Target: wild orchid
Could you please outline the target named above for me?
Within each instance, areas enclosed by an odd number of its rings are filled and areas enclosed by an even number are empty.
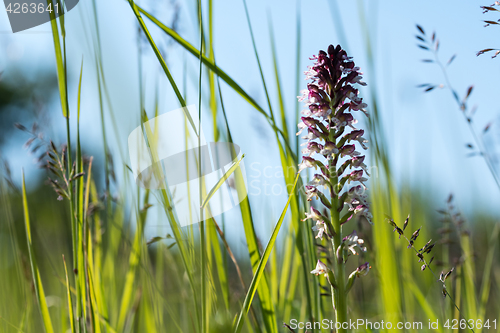
[[[343,238],[342,226],[355,216],[363,216],[371,223],[372,217],[365,192],[368,173],[367,167],[364,163],[365,156],[355,149],[357,144],[365,151],[367,140],[363,137],[364,130],[356,128],[357,121],[353,114],[361,112],[368,116],[366,105],[358,95],[358,91],[353,85],[367,85],[362,80],[362,73],[345,51],[339,46],[330,45],[327,52],[321,51],[310,59],[316,62],[305,71],[306,79],[312,80],[299,98],[307,107],[303,112],[302,122],[298,124],[299,131],[297,136],[306,131],[302,162],[298,165],[300,171],[311,168],[319,171],[305,187],[307,201],[319,200],[325,209],[317,209],[311,206],[304,220],[312,220],[315,224],[313,228],[317,233],[316,238],[331,240],[335,257],[331,269],[319,259],[315,269],[310,272],[316,275],[325,274],[332,288],[333,300],[337,323],[347,322],[347,311],[346,296],[356,278],[367,274],[370,268],[369,262],[361,265],[346,280],[345,265],[349,256],[365,252],[364,241],[358,237],[355,231]],[[360,183],[347,189],[351,182]]]

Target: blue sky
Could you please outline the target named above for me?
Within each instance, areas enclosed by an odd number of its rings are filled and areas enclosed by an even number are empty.
[[[440,56],[445,63],[454,53],[456,58],[449,68],[449,77],[461,96],[472,83],[475,87],[469,103],[478,107],[474,120],[478,131],[491,121],[499,118],[498,74],[500,59],[491,59],[487,54],[477,58],[475,52],[486,47],[498,47],[496,27],[483,28],[482,20],[495,18],[493,14],[483,14],[479,6],[490,3],[470,2],[453,3],[429,1],[407,2],[389,1],[338,1],[336,15],[327,1],[301,2],[300,9],[302,31],[301,60],[302,71],[312,62],[307,58],[330,45],[343,40],[332,19],[340,17],[347,43],[343,45],[364,72],[366,81],[375,87],[396,179],[430,191],[439,205],[453,191],[462,209],[496,211],[500,193],[482,159],[478,157],[467,158],[466,143],[472,142],[472,137],[457,106],[446,89],[439,89],[425,94],[415,86],[422,83],[445,83],[438,67],[419,61],[430,56],[416,46],[416,23],[420,24],[429,34],[435,30],[440,41]],[[123,148],[127,163],[126,144],[127,136],[139,123],[139,99],[136,19],[126,1],[109,0],[98,3],[105,74],[118,127],[118,136],[111,135],[111,147],[118,159],[118,141]],[[296,104],[295,79],[297,2],[251,0],[248,6],[257,46],[271,95],[276,97],[269,34],[269,17],[274,28],[280,73],[287,111],[292,115]],[[217,63],[224,70],[264,107],[266,103],[256,63],[242,1],[214,1],[214,45]],[[90,29],[91,0],[81,0],[79,5],[67,15],[71,103],[75,106],[77,81],[82,55],[84,60],[82,126],[89,150],[96,155],[102,153],[98,102],[93,54],[83,30]],[[280,170],[277,147],[267,144],[274,141],[272,132],[262,117],[243,100],[223,84],[223,97],[234,139],[246,155],[247,177],[257,179],[256,185],[264,189],[264,182],[269,182],[268,188],[283,181],[277,177],[257,176],[257,170]],[[6,75],[16,67],[30,74],[42,66],[55,72],[52,38],[48,24],[14,35],[10,33],[6,13],[0,9],[0,43],[1,47],[0,68]],[[161,113],[178,107],[175,97],[149,45],[143,44],[144,78],[148,113],[152,115],[157,81],[160,85]],[[188,103],[197,103],[197,60],[174,44],[167,48],[167,59],[175,79],[182,83],[185,60],[188,68]],[[179,34],[195,45],[199,44],[196,17],[193,11],[194,1],[179,2],[180,8]],[[251,195],[251,199],[268,218],[270,213],[273,221],[278,216],[286,200],[285,195]],[[31,164],[31,159],[20,153],[17,147],[7,147],[6,152],[16,171]],[[367,25],[375,57],[375,69],[369,72],[363,24]],[[170,23],[172,15],[168,0],[153,10],[162,21]],[[500,127],[494,122],[485,139],[499,143]],[[163,45],[169,40],[147,22],[157,40]],[[55,129],[64,124],[59,112],[54,112]],[[139,1],[146,8],[152,9],[156,1]],[[369,88],[361,88],[361,94],[369,100]],[[211,124],[204,124],[205,134],[211,133]],[[277,107],[277,99],[273,97],[273,107]],[[211,121],[206,111],[202,117]],[[262,228],[270,230],[272,226],[265,224]],[[366,19],[361,19],[361,7]],[[302,89],[307,84],[301,79]]]

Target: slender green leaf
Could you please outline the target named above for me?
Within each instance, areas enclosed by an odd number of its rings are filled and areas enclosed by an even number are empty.
[[[231,165],[231,166],[219,180],[210,191],[203,202],[201,206],[202,209],[204,209],[210,200],[213,196],[224,183],[234,172],[239,166],[240,162],[241,162],[245,155],[243,154],[241,158],[237,161]]]
[[[26,190],[25,181],[24,170],[22,176],[22,196],[24,216],[28,249],[33,279],[34,287],[37,299],[42,317],[46,333],[54,333],[52,323],[50,317],[46,299],[44,290],[38,268],[37,263],[33,249],[31,234],[30,220]]]
[[[69,314],[71,330],[72,333],[76,332],[75,328],[74,319],[74,314],[72,300],[68,275],[66,263],[65,259],[63,254],[63,259],[65,274],[66,281],[67,297]]]
[[[56,60],[56,64],[58,80],[59,92],[60,93],[61,105],[64,117],[69,117],[68,103],[67,98],[67,88],[65,68],[62,51],[61,50],[61,45],[57,23],[55,15],[55,11],[50,11],[51,24]],[[52,0],[47,0],[48,4],[54,7]]]
[[[244,303],[240,312],[236,326],[234,332],[239,333],[243,327],[244,322],[258,287],[259,283],[261,279],[264,274],[264,269],[270,256],[277,238],[280,229],[293,196],[295,195],[294,193],[300,174],[297,174],[291,193],[288,198],[287,202],[277,223],[274,229],[270,239],[259,262],[251,283],[247,292]]]

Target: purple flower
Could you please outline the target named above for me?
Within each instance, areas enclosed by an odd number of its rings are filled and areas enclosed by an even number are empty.
[[[311,201],[314,198],[318,199],[318,191],[316,187],[315,186],[307,185],[304,187],[306,188],[305,192],[307,196],[307,201]]]
[[[315,186],[325,186],[327,183],[325,178],[320,174],[315,174],[313,178],[308,184],[308,185]]]
[[[317,221],[315,226],[312,228],[313,230],[318,232],[317,236],[314,238],[318,238],[322,239],[324,234],[327,233],[326,228],[326,226],[324,222],[322,221]]]
[[[349,183],[352,181],[360,181],[358,182],[366,181],[367,179],[363,177],[363,170],[356,170],[352,172],[351,173],[349,176]]]
[[[327,275],[329,270],[330,270],[322,261],[318,260],[317,263],[316,268],[310,273],[313,274],[317,275],[324,274],[325,276]]]
[[[363,155],[359,156],[356,156],[352,157],[351,162],[351,167],[358,167],[362,168],[367,175],[370,176],[369,172],[368,174],[366,163],[365,165],[364,162],[365,156]]]
[[[315,167],[313,168],[317,169],[316,162],[313,158],[305,156],[303,156],[303,160],[301,164],[299,166],[299,171],[297,172],[300,172],[305,169]]]
[[[311,117],[301,117],[302,120],[305,125],[309,128],[316,128],[317,124],[318,126],[319,121]]]
[[[312,229],[317,232],[315,238],[322,240],[325,235],[333,238],[332,244],[336,265],[344,265],[351,254],[360,254],[366,251],[363,240],[358,237],[355,231],[343,238],[341,226],[349,221],[355,216],[364,216],[371,224],[371,216],[367,199],[364,173],[369,176],[364,159],[356,149],[358,145],[367,150],[364,130],[355,128],[358,120],[353,116],[361,111],[367,116],[366,106],[354,85],[367,85],[362,80],[360,69],[341,47],[330,45],[326,51],[320,51],[310,59],[315,63],[304,72],[307,80],[311,80],[298,99],[306,104],[301,121],[298,125],[298,135],[306,129],[308,134],[303,137],[306,141],[302,150],[302,161],[299,165],[299,172],[305,169],[320,167],[321,173],[317,173],[305,187],[306,200],[319,199],[325,210],[320,211],[310,206],[310,211],[305,213],[306,217],[303,221],[312,220]],[[345,298],[347,292],[351,287],[355,277],[366,275],[370,268],[368,262],[360,266],[350,275],[345,291],[337,287],[336,283],[344,283],[344,275],[336,279],[337,272],[332,272],[323,262],[318,260],[316,267],[311,273],[317,275],[324,274],[334,289],[335,297]],[[361,183],[349,189],[347,187],[352,181]],[[349,206],[347,212],[343,209],[345,205]]]
[[[366,263],[358,267],[356,271],[356,274],[358,277],[367,275],[371,267],[367,261]]]
[[[311,141],[306,143],[307,145],[307,147],[302,150],[302,154],[304,155],[311,156],[315,154],[316,153],[320,153],[323,149],[323,145],[316,143],[318,142],[313,142]]]
[[[318,221],[324,222],[324,219],[320,212],[313,207],[311,205],[310,210],[311,213],[305,213],[306,217],[303,221],[310,219],[317,222]]]
[[[322,150],[320,152],[323,156],[328,157],[329,157],[333,154],[338,154],[339,151],[335,143],[328,141],[326,141],[324,146]]]
[[[366,252],[366,247],[362,246],[364,245],[364,240],[358,237],[356,231],[354,230],[351,234],[343,238],[343,243],[346,248],[350,251],[349,255],[351,254],[356,255],[362,252]]]
[[[355,151],[355,145],[346,145],[339,149],[339,151],[342,157],[347,156],[345,155],[354,156],[359,155],[359,152]]]
[[[319,191],[317,187],[321,185],[326,189],[340,194],[347,178],[348,183],[359,182],[363,185],[354,186],[356,193],[351,189],[345,196],[345,202],[349,207],[350,215],[345,217],[343,221],[348,221],[353,213],[360,214],[370,217],[365,195],[356,190],[366,188],[364,172],[368,175],[367,167],[364,163],[365,157],[360,155],[352,141],[356,141],[364,149],[369,148],[364,144],[368,141],[363,137],[365,130],[354,128],[357,121],[351,112],[358,111],[366,112],[367,105],[363,101],[354,85],[367,85],[362,81],[362,73],[345,51],[339,46],[329,45],[327,52],[321,51],[312,57],[314,64],[305,71],[306,79],[311,81],[298,99],[304,102],[307,108],[303,112],[297,135],[307,128],[307,134],[302,138],[307,140],[302,151],[304,156],[299,166],[299,171],[309,168],[321,166],[322,175],[316,174],[313,179],[306,187],[307,199],[318,198]],[[334,184],[331,179],[332,175],[341,175],[348,167],[355,168],[352,172],[343,178],[342,183]],[[322,154],[329,161],[324,166],[310,156]],[[348,157],[347,161],[343,162],[342,166],[337,165],[339,157]],[[338,141],[347,126],[352,127],[351,131],[346,134]],[[315,220],[313,210],[306,216]],[[327,207],[329,203],[322,202]],[[320,139],[324,144],[319,143]]]
[[[340,112],[342,113],[337,114],[332,120],[336,127],[342,127],[349,126],[353,128],[354,128],[352,125],[357,123],[357,120],[355,120],[351,113],[346,113]]]

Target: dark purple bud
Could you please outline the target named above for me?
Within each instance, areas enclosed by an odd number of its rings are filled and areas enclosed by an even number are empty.
[[[362,137],[363,133],[364,135],[364,130],[360,129],[358,130],[354,130],[344,136],[348,141],[355,140],[356,140],[361,137]]]
[[[350,177],[349,175],[351,181],[356,181],[361,179],[363,175],[363,170],[356,170],[352,172],[351,171]]]
[[[349,113],[342,113],[337,115],[336,116],[336,117],[341,123],[346,122],[350,122],[354,120],[354,117]]]
[[[317,126],[318,122],[319,121],[311,117],[301,117],[301,118],[303,122],[308,128],[315,127]]]
[[[365,157],[364,155],[360,156],[356,156],[352,157],[351,162],[351,166],[354,167],[358,167],[362,166],[364,161]]]
[[[367,261],[366,263],[358,267],[356,271],[356,275],[358,276],[362,276],[367,275],[371,267]]]
[[[355,151],[355,145],[346,145],[339,149],[339,151],[342,156],[349,155],[353,154]]]

